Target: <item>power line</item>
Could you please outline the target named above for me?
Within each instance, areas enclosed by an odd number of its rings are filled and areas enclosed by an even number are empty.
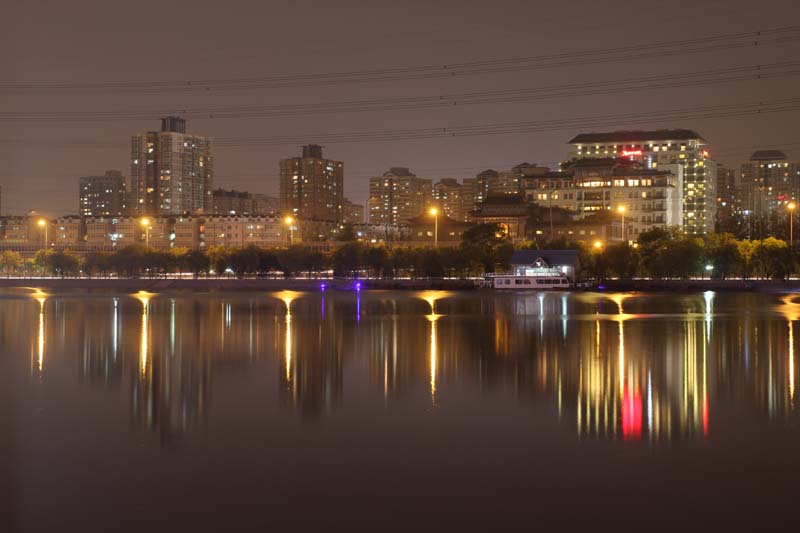
[[[388,81],[433,79],[494,73],[535,70],[624,61],[754,47],[794,42],[800,40],[800,25],[796,25],[749,32],[718,34],[699,38],[640,44],[612,48],[576,51],[534,56],[462,62],[458,63],[308,74],[238,78],[156,81],[90,82],[0,82],[0,93],[45,93],[52,92],[75,93],[159,92],[176,91],[220,91],[267,88],[333,85],[347,83],[367,83]]]
[[[688,121],[797,111],[800,107],[800,97],[776,100],[673,109],[640,113],[615,114],[506,123],[482,124],[448,127],[345,132],[311,133],[278,136],[218,138],[213,144],[219,148],[237,148],[255,146],[269,146],[302,144],[312,140],[321,144],[354,143],[412,140],[547,132],[648,123],[672,121]],[[53,148],[106,148],[123,146],[97,141],[79,141],[67,143],[32,141],[7,139],[0,141],[0,146],[41,146]]]
[[[274,117],[317,114],[440,108],[564,98],[571,98],[602,94],[613,94],[670,88],[705,86],[753,80],[762,80],[798,76],[800,60],[661,75],[522,88],[387,99],[371,99],[321,103],[287,104],[264,106],[232,106],[201,108],[185,108],[177,112],[189,119],[205,118],[216,119]],[[140,111],[22,111],[0,112],[0,122],[96,122],[139,119],[152,119],[174,113],[175,109],[160,109]]]

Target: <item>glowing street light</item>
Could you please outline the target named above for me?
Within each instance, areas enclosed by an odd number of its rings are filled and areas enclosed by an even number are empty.
[[[44,219],[39,219],[37,223],[39,227],[40,227],[44,229],[44,233],[45,247],[49,247],[48,238],[48,224],[46,220]]]
[[[434,217],[435,224],[434,231],[434,246],[438,248],[438,209],[434,207],[429,210],[430,215]]]
[[[292,216],[286,216],[284,219],[284,223],[287,225],[290,232],[289,237],[289,241],[290,247],[293,243],[293,233],[295,228],[294,224],[295,220]]]
[[[598,251],[602,249],[603,245],[602,241],[596,240],[593,244],[594,249],[598,250]]]
[[[147,217],[141,219],[140,224],[145,228],[146,238],[146,246],[149,247],[149,237],[151,222]]]
[[[618,206],[617,210],[621,215],[621,228],[622,238],[623,242],[626,242],[625,233],[625,213],[626,209],[624,205],[619,205],[621,206]]]

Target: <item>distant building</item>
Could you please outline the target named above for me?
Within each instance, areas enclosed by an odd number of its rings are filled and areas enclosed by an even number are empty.
[[[119,170],[107,170],[103,176],[85,176],[79,178],[79,212],[81,216],[124,216],[127,212],[127,188],[125,178]]]
[[[530,215],[530,207],[522,193],[514,195],[491,195],[470,214],[471,218],[475,223],[492,224],[498,224],[502,231],[514,241],[518,242],[526,239],[527,226]]]
[[[209,248],[214,246],[239,247],[253,245],[261,247],[285,247],[292,243],[297,244],[302,241],[300,231],[293,231],[285,225],[280,217],[276,216],[211,216],[203,218],[200,222],[200,238],[204,248]]]
[[[57,247],[64,247],[68,248],[71,246],[83,243],[85,231],[84,221],[83,217],[74,215],[68,215],[57,218],[53,221],[50,231],[49,239],[52,244]]]
[[[469,214],[474,208],[474,196],[472,188],[468,185],[460,184],[456,179],[448,178],[444,178],[433,185],[433,196],[436,204],[443,214],[451,219],[458,221],[465,222],[469,220]]]
[[[186,134],[186,121],[178,117],[167,117],[162,120],[161,131],[146,133],[132,137],[131,154],[131,212],[138,215],[177,215],[210,212],[212,205],[213,163],[211,140],[202,136]]]
[[[363,224],[365,221],[365,208],[363,204],[356,204],[347,199],[344,199],[342,210],[342,222],[346,224]]]
[[[276,197],[258,193],[253,193],[253,210],[252,214],[257,215],[277,215],[280,211],[280,203],[279,198]]]
[[[342,218],[343,188],[343,162],[323,158],[321,146],[311,144],[303,147],[301,156],[280,160],[280,209],[283,213],[292,214],[301,218],[339,222]]]
[[[463,233],[474,224],[452,219],[444,215],[440,215],[436,218],[423,214],[409,221],[410,232],[413,243],[419,245],[433,245],[436,241],[440,247],[455,246],[462,242]]]
[[[556,207],[576,213],[580,218],[597,213],[608,212],[617,213],[620,208],[624,209],[625,235],[626,240],[636,240],[641,232],[658,227],[680,226],[683,220],[680,194],[682,167],[678,165],[662,170],[649,169],[640,163],[624,159],[600,158],[576,160],[566,164],[563,171],[546,173],[525,181],[527,200],[542,207]],[[620,222],[617,239],[622,240],[622,226]]]
[[[741,180],[744,210],[756,216],[767,216],[775,210],[792,201],[797,201],[800,197],[800,163],[788,160],[785,154],[778,150],[761,150],[753,153],[749,160],[741,163]]]
[[[406,167],[392,167],[380,177],[374,177],[370,179],[369,188],[369,222],[380,224],[394,224],[405,223],[421,214],[432,206],[432,180],[417,177]]]
[[[681,195],[682,203],[683,229],[690,234],[703,234],[713,231],[716,218],[717,196],[715,190],[717,177],[716,164],[710,157],[706,141],[697,132],[687,129],[675,129],[671,130],[638,131],[619,131],[603,133],[589,133],[579,134],[568,142],[572,147],[569,159],[626,158],[638,162],[648,169],[662,169],[667,165],[678,165],[682,167],[682,188]]]
[[[741,193],[740,181],[735,170],[718,164],[716,189],[717,195],[717,209],[716,211],[717,223],[725,225],[733,218],[740,213]]]
[[[246,191],[226,190],[220,188],[212,191],[212,205],[211,214],[218,215],[225,215],[248,214],[252,213],[254,208],[253,201],[253,195]]]
[[[21,216],[7,216],[2,218],[2,232],[0,236],[4,245],[45,247],[45,243],[48,241],[52,242],[53,232],[51,220],[31,215],[25,215]]]

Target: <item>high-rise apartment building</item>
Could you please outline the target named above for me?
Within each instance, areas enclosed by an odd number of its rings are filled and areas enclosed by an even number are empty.
[[[526,180],[526,198],[530,202],[546,208],[559,208],[577,214],[579,218],[601,213],[621,222],[614,235],[615,239],[623,240],[621,220],[623,216],[625,221],[624,240],[636,240],[640,233],[651,229],[679,226],[683,217],[681,197],[682,169],[680,165],[666,165],[661,170],[649,169],[640,163],[623,159],[607,158],[591,159],[587,158],[567,163],[562,171],[544,173]],[[624,215],[619,214],[619,209],[624,209]]]
[[[683,229],[690,234],[703,234],[713,231],[716,217],[717,197],[715,190],[717,178],[716,163],[710,158],[707,143],[698,133],[687,129],[640,131],[619,131],[604,133],[591,133],[579,134],[568,142],[573,147],[569,155],[570,159],[622,157],[638,162],[650,169],[660,169],[667,165],[679,165],[683,167],[683,181],[681,197],[683,202]]]
[[[743,208],[756,216],[767,216],[776,209],[800,198],[800,163],[789,161],[785,154],[778,150],[761,150],[753,153],[749,160],[742,163],[740,176],[743,201]]]
[[[343,162],[323,158],[321,146],[311,144],[302,147],[302,156],[280,160],[280,208],[282,212],[293,214],[299,218],[339,222],[342,218],[343,188]]]
[[[107,170],[103,176],[85,176],[79,178],[79,215],[90,217],[99,216],[121,216],[127,213],[127,188],[125,178],[119,170]]]
[[[416,177],[407,167],[392,167],[389,171],[385,172],[382,177],[374,177],[370,179],[369,190],[369,223],[375,223],[394,224],[405,223],[421,214],[432,205],[432,180]]]
[[[459,183],[456,179],[450,178],[444,178],[433,185],[433,196],[436,204],[444,215],[453,220],[461,222],[465,222],[469,220],[469,214],[474,208],[474,204],[473,191],[471,186]]]
[[[209,212],[212,206],[213,162],[211,139],[186,133],[186,121],[178,117],[167,117],[162,119],[161,131],[146,133],[132,137],[131,154],[131,211],[136,214],[161,215],[174,215]]]

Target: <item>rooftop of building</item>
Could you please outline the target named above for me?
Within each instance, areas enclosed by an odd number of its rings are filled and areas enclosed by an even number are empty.
[[[622,144],[629,143],[636,143],[653,141],[657,142],[668,141],[696,140],[705,141],[698,133],[693,130],[687,129],[661,129],[659,130],[622,130],[610,132],[585,133],[579,134],[571,139],[568,144],[618,143]]]
[[[784,152],[777,150],[759,150],[754,152],[750,158],[751,161],[766,161],[784,160],[788,159]]]
[[[388,171],[383,174],[383,176],[390,176],[407,177],[405,176],[413,177],[417,177],[410,170],[410,168],[406,167],[391,167]]]
[[[552,267],[567,265],[577,265],[579,262],[579,250],[517,250],[513,252],[511,260],[511,265],[533,265],[539,258]]]
[[[248,198],[252,196],[248,191],[227,190],[219,188],[212,191],[212,196],[217,197]]]

